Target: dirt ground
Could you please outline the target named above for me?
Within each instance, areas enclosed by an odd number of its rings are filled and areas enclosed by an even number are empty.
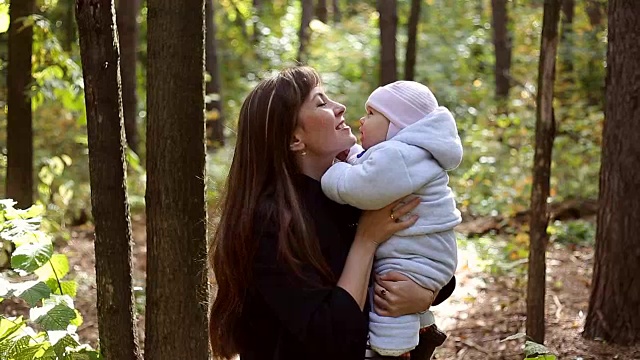
[[[525,295],[526,274],[522,271],[510,271],[506,276],[492,276],[487,273],[472,245],[460,249],[459,267],[457,273],[458,285],[451,299],[433,309],[439,326],[448,334],[448,339],[436,354],[435,359],[523,359],[523,340],[500,341],[508,336],[524,331],[526,310]],[[575,360],[608,359],[640,360],[640,346],[629,348],[614,346],[602,342],[585,340],[581,336],[588,306],[589,289],[593,262],[593,250],[589,248],[569,248],[562,246],[551,246],[548,255],[547,266],[548,270],[546,304],[546,344],[560,359]],[[69,257],[71,270],[70,277],[75,277],[79,285],[76,306],[84,316],[84,322],[78,331],[81,339],[95,346],[98,338],[93,241],[93,228],[86,226],[72,229],[70,241],[58,250]],[[146,263],[146,238],[143,218],[133,218],[134,249],[134,286],[143,288]],[[5,301],[2,309],[4,313],[15,314],[23,311],[21,304],[17,302],[12,303]],[[143,344],[144,315],[139,315],[139,340]],[[140,310],[144,302],[143,298],[137,297]],[[525,266],[522,262],[517,266]]]

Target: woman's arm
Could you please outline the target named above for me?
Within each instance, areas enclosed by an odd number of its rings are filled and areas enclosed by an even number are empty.
[[[420,198],[416,198],[396,209],[399,204],[399,200],[379,210],[364,212],[360,219],[355,238],[350,250],[342,273],[338,281],[337,285],[347,291],[355,300],[362,310],[366,301],[368,287],[374,255],[378,245],[389,239],[392,234],[411,226],[418,220],[415,215],[404,221],[396,220],[412,211],[420,202]]]

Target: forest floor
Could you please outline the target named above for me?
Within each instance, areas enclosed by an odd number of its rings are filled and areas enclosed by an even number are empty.
[[[524,331],[526,308],[526,261],[516,261],[501,274],[487,270],[487,259],[483,259],[471,238],[459,250],[459,266],[456,274],[458,285],[452,297],[444,303],[433,308],[438,324],[448,335],[447,341],[436,353],[435,359],[523,359],[524,340],[500,341],[507,337]],[[626,348],[595,341],[584,340],[581,336],[587,311],[593,261],[593,248],[552,244],[549,249],[547,261],[546,328],[546,344],[559,359],[579,360],[606,359],[640,360],[640,346]],[[69,277],[74,277],[78,283],[76,305],[85,319],[78,332],[82,340],[95,346],[98,338],[93,237],[93,229],[89,226],[71,228],[71,240],[57,250],[69,257],[71,271]],[[139,311],[143,309],[144,299],[143,291],[146,262],[146,239],[144,219],[140,217],[133,217],[134,255],[134,283]],[[4,313],[16,314],[25,311],[20,302],[6,302],[2,304]],[[143,344],[144,314],[140,314],[138,318],[139,342]]]

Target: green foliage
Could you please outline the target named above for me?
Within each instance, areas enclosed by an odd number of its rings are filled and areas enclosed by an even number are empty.
[[[552,354],[550,350],[545,346],[532,341],[526,341],[524,350],[525,354],[525,359],[549,360],[556,360],[556,356]]]
[[[523,339],[527,339],[524,345],[524,351],[525,359],[550,360],[555,360],[558,358],[547,347],[543,345],[530,340],[528,336],[524,333],[518,333],[510,336],[500,341],[503,342]]]
[[[568,244],[592,246],[595,242],[596,229],[594,223],[586,220],[580,219],[568,222],[556,221],[548,226],[548,231],[551,240],[563,244]]]
[[[22,275],[10,282],[4,274],[0,274],[0,299],[15,297],[23,299],[30,307],[28,320],[18,317],[0,316],[0,358],[9,360],[34,359],[60,360],[83,359],[101,359],[100,354],[86,345],[80,344],[75,330],[82,324],[82,318],[75,308],[73,300],[76,287],[75,281],[61,280],[69,270],[68,260],[64,254],[53,254],[52,239],[39,229],[40,216],[43,211],[42,206],[34,206],[25,210],[14,209],[15,202],[4,198],[0,203],[0,238],[11,241],[16,247],[11,259],[11,263],[15,271]],[[37,280],[26,280],[36,275]]]

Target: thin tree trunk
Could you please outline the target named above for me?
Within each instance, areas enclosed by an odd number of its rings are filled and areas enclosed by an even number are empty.
[[[396,38],[397,26],[398,19],[397,14],[396,0],[377,0],[377,8],[380,15],[379,21],[380,23],[380,42],[381,46],[380,75],[380,86],[385,85],[397,80]]]
[[[638,100],[640,72],[638,61],[640,57],[640,3],[636,0],[610,0],[608,14],[609,23],[608,38],[605,120],[604,124],[600,178],[600,191],[596,238],[596,246],[592,287],[585,327],[584,336],[591,339],[599,338],[607,342],[628,345],[640,343],[640,318],[637,313],[640,306],[640,245],[638,234],[640,230],[640,190],[637,185],[640,171],[640,104]]]
[[[560,9],[560,0],[545,0],[544,5],[543,26],[540,53],[536,120],[535,151],[533,169],[533,179],[531,199],[530,238],[529,264],[527,294],[527,309],[526,334],[538,343],[543,343],[545,334],[544,311],[546,264],[546,249],[548,241],[547,227],[549,216],[547,205],[547,201],[549,194],[552,151],[555,134],[555,121],[553,107],[555,68],[558,40],[558,25]]]
[[[599,55],[597,49],[599,49],[602,43],[600,39],[600,35],[604,29],[605,25],[603,20],[606,19],[606,8],[607,10],[606,0],[587,0],[586,7],[586,12],[590,21],[591,29],[587,30],[584,36],[588,47],[594,54],[588,57],[586,70],[581,71],[580,80],[588,90],[586,95],[588,104],[596,107],[596,105],[604,110],[605,105],[602,94],[605,93],[604,83],[600,77],[605,57]]]
[[[495,94],[496,99],[502,101],[507,100],[510,88],[509,75],[511,63],[511,43],[507,25],[508,23],[507,0],[492,0],[492,16],[493,38],[495,53]]]
[[[599,28],[602,24],[602,19],[604,18],[607,5],[607,0],[587,0],[586,7],[586,11],[590,21],[590,23],[593,28]]]
[[[128,145],[131,150],[138,153],[137,109],[137,53],[138,35],[139,27],[136,19],[141,5],[140,0],[120,0],[118,5],[117,14],[117,22],[119,34],[119,41],[121,52],[121,66],[122,94],[124,114],[124,120],[126,139]]]
[[[210,144],[214,149],[224,146],[224,120],[222,108],[221,89],[221,83],[219,65],[219,61],[217,51],[215,13],[215,8],[213,0],[206,0],[205,11],[205,23],[206,33],[205,37],[206,45],[205,44],[206,52],[205,58],[206,64],[206,70],[210,75],[211,79],[206,84],[206,92],[211,98],[206,107],[207,113],[206,128],[207,138]]]
[[[560,41],[562,51],[561,54],[560,61],[562,66],[560,72],[562,74],[568,78],[569,82],[572,82],[573,62],[573,48],[574,44],[573,25],[573,21],[575,10],[575,0],[562,0],[562,31]]]
[[[411,9],[408,27],[408,36],[405,63],[405,80],[414,80],[416,57],[416,51],[417,33],[420,16],[421,6],[421,0],[411,0]]]
[[[65,51],[70,52],[72,51],[72,46],[76,39],[75,18],[74,10],[75,6],[74,0],[67,0],[63,1],[59,1],[58,6],[63,8],[65,15],[63,22],[64,30],[65,32],[64,39],[62,42],[62,46]]]
[[[259,43],[261,34],[259,24],[261,18],[263,14],[263,5],[262,0],[253,0],[253,9],[254,13],[253,24],[252,40],[253,44]]]
[[[333,20],[336,24],[340,22],[342,17],[339,1],[340,0],[332,0],[332,8]]]
[[[95,229],[97,304],[101,352],[106,360],[140,359],[138,346],[132,286],[132,261],[131,256],[132,236],[126,188],[126,169],[124,149],[124,136],[119,77],[119,53],[114,8],[111,0],[76,0],[76,13],[79,30],[81,56],[85,88],[92,212],[94,217]]]
[[[306,48],[310,38],[310,28],[309,26],[313,17],[313,0],[301,0],[302,11],[301,12],[301,23],[299,31],[299,48],[297,60],[300,63],[304,63],[307,57]]]
[[[324,23],[328,23],[328,13],[327,0],[317,0],[315,12],[318,19],[320,21]]]
[[[7,102],[8,107],[7,120],[7,161],[6,184],[6,197],[14,199],[19,208],[26,208],[32,205],[33,201],[33,137],[30,87],[32,80],[32,60],[33,26],[24,26],[24,18],[33,14],[35,10],[35,0],[11,0],[9,9],[10,23],[8,39]]]
[[[204,59],[204,0],[148,0],[148,63],[147,180],[146,204],[147,214],[147,292],[145,358],[155,360],[172,360],[177,359],[208,360],[207,293],[207,266],[205,188]]]

